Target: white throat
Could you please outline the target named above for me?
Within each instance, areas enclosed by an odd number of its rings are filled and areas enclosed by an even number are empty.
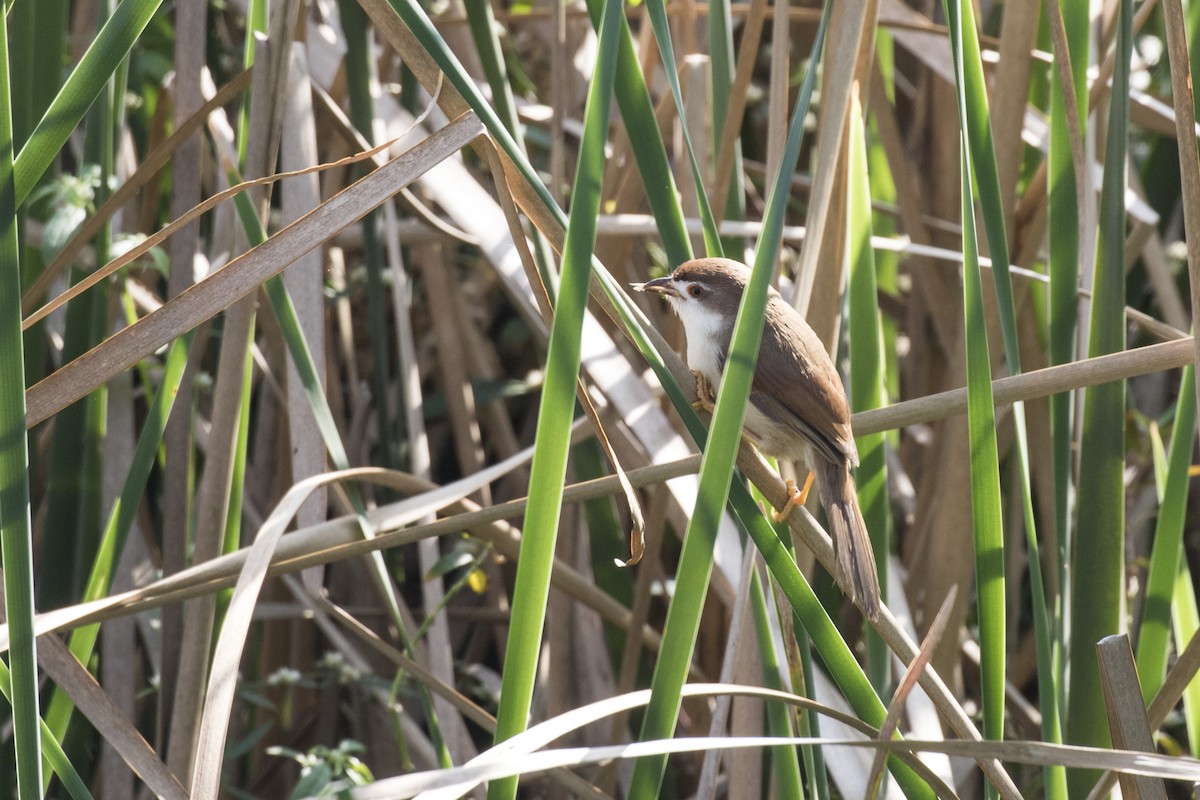
[[[670,297],[671,301],[684,326],[687,343],[687,353],[686,358],[689,368],[699,372],[709,379],[715,389],[720,380],[721,368],[719,354],[722,349],[727,349],[727,343],[722,339],[729,335],[722,315],[696,301],[684,298]]]

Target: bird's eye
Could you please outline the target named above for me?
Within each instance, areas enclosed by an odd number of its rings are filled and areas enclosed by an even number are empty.
[[[698,284],[691,284],[687,290],[688,294],[693,298],[699,299],[704,295],[705,291],[703,287]]]

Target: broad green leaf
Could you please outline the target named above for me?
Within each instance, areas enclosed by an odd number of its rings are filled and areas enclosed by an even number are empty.
[[[25,432],[25,385],[20,303],[21,294],[20,249],[17,233],[17,177],[13,156],[7,23],[6,15],[0,15],[0,106],[0,266],[0,391],[0,562],[3,566],[5,606],[10,638],[10,653],[12,720],[16,758],[17,792],[21,800],[42,797],[41,729],[36,644],[33,627],[34,591],[27,440]]]
[[[1071,638],[1069,645],[1069,692],[1066,725],[1066,742],[1104,747],[1110,744],[1103,694],[1094,647],[1102,637],[1120,632],[1124,628],[1125,556],[1125,381],[1116,381],[1086,389],[1084,399],[1078,498],[1078,530],[1072,559]],[[1092,357],[1125,349],[1124,305],[1125,297],[1124,243],[1126,227],[1125,190],[1129,105],[1130,60],[1132,52],[1132,2],[1121,0],[1117,12],[1116,65],[1113,77],[1100,210],[1100,234],[1094,278],[1088,353]],[[1068,772],[1068,784],[1071,797],[1085,795],[1098,778],[1094,771],[1074,769]]]
[[[562,502],[581,355],[581,341],[601,199],[610,106],[616,70],[617,44],[624,12],[622,0],[605,0],[595,74],[589,89],[562,262],[561,281],[556,298],[530,478],[529,497],[512,600],[512,617],[505,655],[495,739],[499,743],[525,729],[531,707]],[[488,792],[489,800],[516,797],[516,779],[492,782]]]
[[[850,266],[848,282],[848,324],[851,333],[849,390],[851,410],[855,412],[886,406],[884,338],[877,298],[876,267],[872,245],[872,208],[864,125],[859,104],[855,95],[852,100],[850,116],[847,234]],[[887,556],[890,551],[891,521],[887,484],[885,436],[881,433],[855,437],[860,463],[856,476],[859,503],[875,550],[881,596],[885,603],[888,597]],[[881,693],[887,690],[891,655],[876,635],[870,635],[867,641],[872,682]]]
[[[1145,701],[1149,704],[1165,678],[1168,658],[1170,654],[1171,608],[1176,581],[1183,555],[1183,541],[1190,477],[1191,458],[1196,430],[1196,410],[1194,366],[1189,364],[1183,371],[1165,475],[1160,484],[1160,506],[1146,579],[1146,594],[1142,606],[1142,616],[1137,638],[1137,669]]]

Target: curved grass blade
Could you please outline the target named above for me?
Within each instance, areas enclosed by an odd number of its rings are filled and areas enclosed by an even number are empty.
[[[273,274],[265,283],[266,293],[327,451],[336,468],[342,471],[349,468],[348,456],[336,425],[294,305],[281,275]],[[371,565],[380,590],[384,596],[390,616],[407,654],[411,656],[411,645],[400,607],[400,602],[382,554],[374,551],[371,556]],[[248,193],[242,192],[235,196],[235,206],[250,246],[259,246],[268,238]],[[422,683],[417,692],[430,728],[430,736],[442,766],[450,764],[450,756],[439,726],[428,688]],[[373,538],[374,532],[366,517],[366,508],[357,489],[352,486],[347,489],[363,538]],[[239,448],[243,447],[249,421],[244,418],[239,440]],[[231,173],[230,181],[236,185],[241,177]],[[242,408],[248,408],[249,400],[246,396]],[[246,379],[242,386],[247,389],[250,383]],[[247,360],[247,373],[253,365]]]

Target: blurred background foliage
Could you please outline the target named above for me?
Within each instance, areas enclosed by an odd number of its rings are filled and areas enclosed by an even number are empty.
[[[1145,0],[747,2],[490,0],[9,0],[1,182],[0,491],[12,715],[0,729],[0,793],[24,796],[305,797],[465,762],[534,722],[654,684],[650,711],[615,712],[557,743],[594,746],[662,736],[846,736],[844,723],[751,698],[682,698],[668,677],[776,688],[832,706],[878,728],[893,704],[904,737],[1006,740],[991,756],[923,754],[923,764],[892,760],[880,793],[1086,797],[1102,776],[1075,755],[1055,750],[1048,765],[1019,754],[1026,740],[1200,757],[1195,598],[1196,514],[1188,502],[1196,435],[1193,324],[1200,198],[1190,73],[1199,63],[1200,3]],[[818,518],[770,528],[745,489],[777,502],[781,484],[743,445],[726,513],[698,487],[697,427],[679,323],[658,300],[623,289],[714,250],[766,269],[834,353],[852,399],[862,464],[857,476],[891,612],[866,621],[835,586]],[[681,754],[663,762],[558,770],[491,786],[489,796],[605,796],[726,797],[863,796],[873,755],[808,746]],[[902,677],[920,644],[930,669],[917,689]],[[645,557],[627,568],[631,537],[644,517]],[[673,602],[692,627],[662,630]],[[733,452],[737,426],[712,433]],[[636,487],[623,495],[614,462]]]

